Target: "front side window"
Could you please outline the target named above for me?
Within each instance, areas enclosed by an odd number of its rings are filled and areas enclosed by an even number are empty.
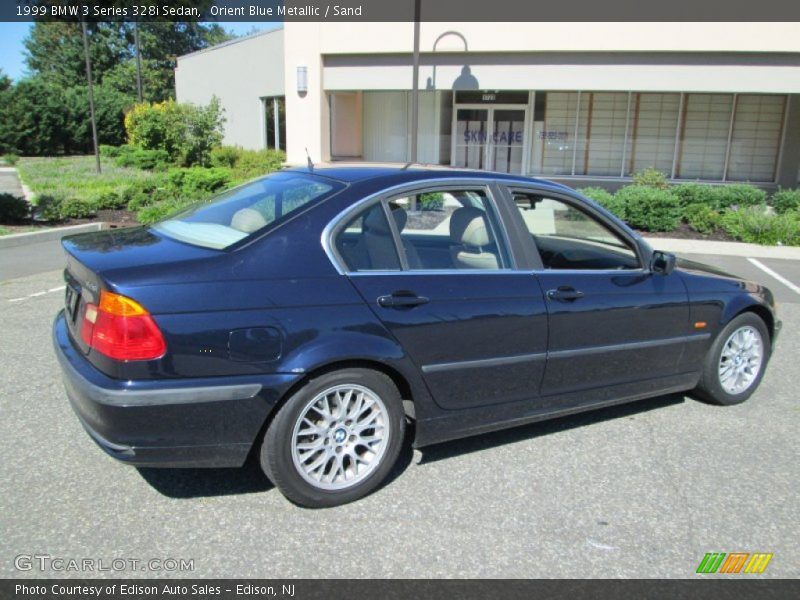
[[[243,185],[193,205],[187,209],[154,225],[153,229],[162,234],[188,244],[215,249],[225,249],[240,241],[263,231],[284,221],[305,206],[326,199],[344,187],[340,182],[314,176],[309,174],[287,171],[276,173]]]
[[[565,202],[538,194],[514,192],[514,199],[526,227],[537,247],[545,269],[595,269],[599,270],[614,269],[636,269],[640,267],[636,253],[628,242],[594,217]]]

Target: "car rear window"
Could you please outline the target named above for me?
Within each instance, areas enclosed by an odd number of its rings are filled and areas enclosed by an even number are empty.
[[[215,249],[225,249],[240,241],[258,234],[267,228],[282,222],[307,205],[321,201],[339,191],[345,185],[339,182],[304,173],[288,172],[278,172],[235,188],[196,204],[181,212],[153,225],[153,229],[162,234],[179,241],[198,246]]]

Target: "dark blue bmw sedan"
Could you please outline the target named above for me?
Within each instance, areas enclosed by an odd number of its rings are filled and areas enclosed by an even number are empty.
[[[87,432],[108,454],[129,464],[170,467],[236,467],[255,451],[266,474],[290,500],[305,506],[335,506],[361,497],[380,486],[399,454],[408,420],[415,423],[413,443],[418,446],[666,393],[691,391],[721,405],[746,401],[762,379],[780,326],[769,289],[653,249],[621,221],[568,188],[550,182],[483,172],[363,167],[285,170],[235,188],[150,227],[94,233],[67,238],[66,307],[56,318],[53,335],[69,399]]]

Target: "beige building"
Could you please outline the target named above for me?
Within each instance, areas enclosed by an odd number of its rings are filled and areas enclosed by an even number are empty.
[[[647,167],[656,167],[672,179],[720,182],[749,181],[767,186],[797,186],[800,170],[800,27],[795,23],[421,23],[420,42],[418,161],[541,176],[581,185],[597,182],[614,185]],[[286,23],[283,30],[259,34],[179,58],[176,74],[177,95],[180,101],[206,102],[215,94],[227,109],[226,142],[252,148],[276,145],[276,130],[285,134],[288,162],[305,163],[307,150],[313,161],[350,160],[406,162],[411,154],[413,23]],[[285,124],[274,118],[285,100]]]

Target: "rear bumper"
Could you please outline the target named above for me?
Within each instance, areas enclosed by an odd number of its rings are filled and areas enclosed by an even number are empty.
[[[263,424],[277,402],[301,375],[275,374],[255,377],[203,378],[167,380],[123,381],[110,378],[96,369],[74,347],[69,339],[63,311],[56,318],[53,328],[54,348],[59,361],[68,398],[81,423],[92,438],[108,455],[127,463],[139,466],[182,467],[235,467],[243,464]]]

